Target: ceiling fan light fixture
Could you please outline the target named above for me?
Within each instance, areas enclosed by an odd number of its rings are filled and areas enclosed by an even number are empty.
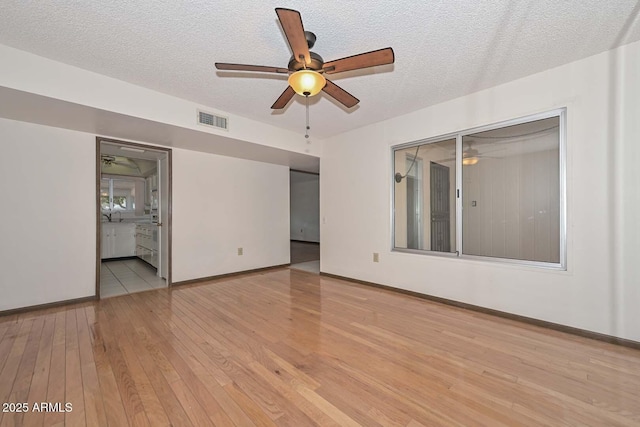
[[[475,156],[470,156],[472,157],[464,157],[462,161],[462,164],[465,166],[474,165],[478,163],[479,159],[479,158]]]
[[[479,159],[478,154],[479,156],[479,152],[475,149],[470,147],[464,151],[463,154],[462,164],[465,166],[474,165],[478,163]]]
[[[288,79],[289,84],[295,92],[302,96],[313,96],[319,93],[323,89],[326,84],[326,80],[324,76],[316,71],[305,69],[294,72],[290,75]]]

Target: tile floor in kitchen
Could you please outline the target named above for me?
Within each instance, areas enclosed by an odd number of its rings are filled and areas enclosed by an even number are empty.
[[[144,262],[136,258],[137,259],[130,259],[101,262],[100,293],[101,298],[105,298],[115,296],[160,288],[166,287],[166,281],[156,275],[156,269]]]

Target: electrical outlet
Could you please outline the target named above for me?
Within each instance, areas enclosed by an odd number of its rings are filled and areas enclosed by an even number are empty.
[[[243,254],[243,248],[241,247],[237,249],[237,254],[238,256],[242,256]]]
[[[373,253],[373,262],[379,262],[379,253]]]

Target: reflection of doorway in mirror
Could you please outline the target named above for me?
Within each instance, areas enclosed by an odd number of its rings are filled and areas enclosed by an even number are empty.
[[[450,174],[449,167],[434,162],[430,162],[430,187],[431,241],[431,251],[451,252],[450,223]]]
[[[407,154],[407,174],[406,178],[407,186],[407,249],[423,249],[424,247],[422,228],[423,218],[423,162],[421,158],[414,158],[413,155]]]

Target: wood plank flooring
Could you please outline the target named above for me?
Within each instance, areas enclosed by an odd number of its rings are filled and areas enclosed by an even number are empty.
[[[509,426],[640,426],[640,351],[447,306],[388,291],[285,268],[171,289],[163,289],[0,318],[0,403],[28,403],[28,413],[0,412],[0,425],[179,426]],[[38,412],[32,408],[43,401],[54,411]],[[65,413],[67,402],[73,409]]]

